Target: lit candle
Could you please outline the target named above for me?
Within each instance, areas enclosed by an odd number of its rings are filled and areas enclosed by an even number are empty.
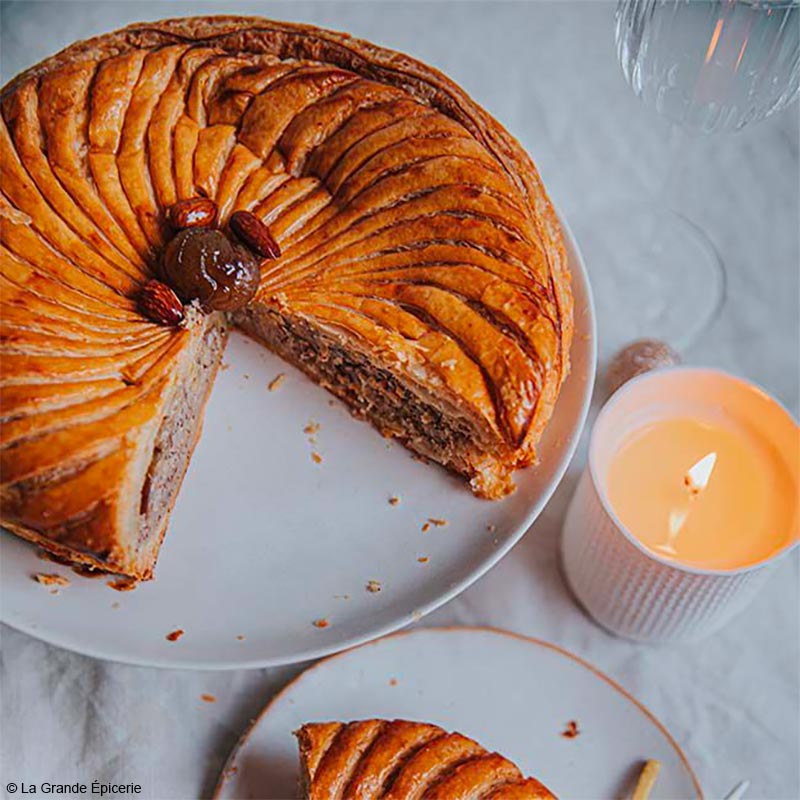
[[[788,412],[758,387],[718,370],[675,367],[639,375],[616,392],[600,412],[591,435],[588,463],[565,516],[562,540],[563,571],[577,599],[597,621],[610,630],[638,640],[667,642],[695,639],[712,633],[745,606],[767,579],[771,566],[798,544],[798,507],[800,503],[800,428]]]
[[[787,545],[792,538],[796,490],[789,467],[778,450],[743,423],[712,407],[703,419],[670,416],[646,423],[625,438],[610,463],[607,479],[608,500],[622,523],[645,546],[663,556],[696,567],[708,569],[733,569],[763,561]]]

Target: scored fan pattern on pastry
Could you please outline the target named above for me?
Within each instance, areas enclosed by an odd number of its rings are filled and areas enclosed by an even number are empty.
[[[169,232],[164,213],[176,200],[207,195],[217,202],[221,226],[236,209],[249,209],[269,225],[283,256],[265,264],[255,305],[234,320],[331,388],[388,434],[398,435],[413,449],[471,478],[475,492],[494,498],[510,490],[512,469],[529,464],[566,372],[571,331],[571,298],[558,226],[532,164],[507,134],[443,76],[405,57],[317,28],[230,18],[180,20],[131,28],[75,46],[17,78],[3,90],[1,139],[2,303],[2,523],[60,555],[140,577],[149,577],[176,490],[197,434],[202,407],[224,344],[224,319],[190,311],[185,329],[153,325],[136,308],[136,295],[157,268]]]
[[[305,800],[326,800],[333,797],[349,800],[524,800],[554,800],[554,795],[535,778],[526,778],[512,762],[497,753],[490,753],[474,741],[458,733],[448,733],[436,725],[400,720],[389,721],[372,719],[347,723],[336,722],[308,723],[296,732],[300,754],[300,784]]]

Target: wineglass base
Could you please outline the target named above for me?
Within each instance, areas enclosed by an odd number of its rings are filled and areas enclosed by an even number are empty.
[[[606,362],[621,347],[635,339],[649,338],[663,341],[681,352],[698,341],[718,316],[724,300],[726,283],[724,265],[714,245],[702,229],[677,212],[640,205],[634,208],[612,209],[594,215],[578,227],[580,244],[591,276],[599,329],[600,357]]]

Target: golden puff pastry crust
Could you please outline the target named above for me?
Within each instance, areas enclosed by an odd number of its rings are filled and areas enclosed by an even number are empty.
[[[534,778],[526,778],[512,762],[497,753],[491,753],[472,740],[458,733],[449,733],[436,725],[402,720],[389,721],[372,719],[347,723],[337,722],[308,723],[296,732],[299,747],[301,792],[304,800],[424,800],[547,800],[555,797],[546,787]]]
[[[251,210],[269,225],[283,255],[265,264],[255,302],[231,319],[344,399],[355,412],[420,454],[468,477],[475,492],[494,499],[512,490],[512,470],[534,463],[536,443],[549,419],[566,373],[573,326],[570,284],[558,222],[532,161],[505,130],[444,75],[412,59],[336,32],[255,18],[200,17],[139,24],[74,45],[18,76],[3,88],[0,130],[0,416],[0,496],[3,526],[68,559],[141,578],[150,577],[175,494],[199,429],[203,402],[222,353],[225,319],[194,314],[183,329],[160,327],[141,315],[135,297],[157,269],[167,239],[166,210],[178,200],[200,196],[214,198],[222,227],[236,209]]]

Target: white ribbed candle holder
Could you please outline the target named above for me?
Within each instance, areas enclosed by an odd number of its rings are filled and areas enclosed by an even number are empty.
[[[607,500],[604,478],[610,457],[618,448],[623,435],[644,422],[670,413],[676,401],[684,412],[715,404],[734,415],[747,412],[746,422],[780,452],[793,475],[794,485],[798,486],[798,427],[787,411],[759,388],[720,371],[678,367],[640,375],[621,388],[603,408],[592,431],[588,462],[566,514],[562,537],[562,558],[565,576],[578,601],[598,623],[615,634],[640,641],[669,642],[696,640],[714,633],[749,603],[766,580],[774,563],[798,545],[797,510],[786,546],[759,563],[732,570],[701,570],[661,557],[641,544],[621,523]]]

